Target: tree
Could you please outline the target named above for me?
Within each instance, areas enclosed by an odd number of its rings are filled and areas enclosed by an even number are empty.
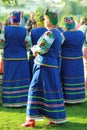
[[[2,2],[10,4],[11,2],[11,0],[1,0]]]
[[[1,0],[2,2],[6,4],[6,3],[12,6],[18,6],[18,0]]]

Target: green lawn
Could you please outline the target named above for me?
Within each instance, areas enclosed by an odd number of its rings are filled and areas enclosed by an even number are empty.
[[[37,121],[36,124],[35,129],[34,127],[33,130],[87,130],[87,96],[86,98],[86,102],[80,105],[75,106],[75,105],[71,107],[67,106],[66,107],[67,116],[68,122],[64,124],[57,126],[59,125],[52,125],[50,126],[46,123],[48,123],[48,120],[44,118],[44,121]],[[25,128],[21,127],[21,124],[25,122],[25,116],[26,108],[10,108],[2,107],[1,103],[0,106],[0,130],[31,130],[32,128],[26,127],[28,128]]]

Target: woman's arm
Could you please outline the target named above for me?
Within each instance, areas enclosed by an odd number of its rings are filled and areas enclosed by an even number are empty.
[[[30,34],[26,35],[25,42],[27,50],[28,48],[29,50],[32,46],[32,41],[30,35],[28,35]]]
[[[33,46],[31,49],[33,53],[34,57],[35,56],[39,53],[40,54],[44,54],[48,52],[55,39],[53,32],[49,31],[46,31],[39,39],[37,42],[37,45]]]

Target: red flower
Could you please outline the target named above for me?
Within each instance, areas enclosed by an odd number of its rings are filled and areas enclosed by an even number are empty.
[[[12,16],[13,19],[16,19],[16,16]]]
[[[45,42],[43,42],[42,41],[41,46],[45,46]]]
[[[50,34],[50,32],[47,32],[46,35],[49,36]]]

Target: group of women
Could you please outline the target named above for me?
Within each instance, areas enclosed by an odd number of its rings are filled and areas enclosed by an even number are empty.
[[[84,72],[83,59],[82,48],[85,38],[83,32],[79,30],[75,30],[75,23],[72,17],[65,17],[64,20],[66,31],[61,32],[57,26],[58,22],[58,17],[56,12],[53,12],[47,9],[44,13],[43,22],[44,20],[44,27],[39,27],[31,30],[31,34],[27,36],[27,30],[23,27],[19,27],[20,17],[20,12],[13,12],[13,21],[12,25],[5,27],[5,41],[3,61],[4,61],[3,85],[3,94],[2,96],[3,106],[12,107],[17,107],[26,106],[26,122],[21,126],[26,127],[35,127],[35,120],[41,119],[45,116],[50,120],[49,125],[54,124],[59,124],[67,122],[67,119],[65,107],[65,103],[72,104],[83,103],[85,100],[85,91]],[[30,48],[30,52],[31,56],[28,62],[27,54],[26,45]],[[32,42],[32,48],[31,45],[31,40]]]

